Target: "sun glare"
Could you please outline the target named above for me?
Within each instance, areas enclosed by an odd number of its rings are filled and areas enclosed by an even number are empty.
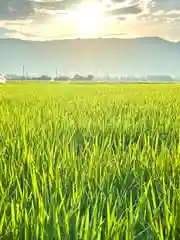
[[[103,12],[102,5],[101,5],[98,3],[87,3],[85,4],[79,4],[70,14],[69,12],[69,17],[73,22],[74,25],[77,30],[79,35],[84,37],[93,35],[98,34],[103,23]]]

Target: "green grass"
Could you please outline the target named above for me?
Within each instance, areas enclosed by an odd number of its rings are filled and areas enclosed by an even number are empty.
[[[64,240],[69,239],[125,240],[154,239],[167,240],[180,239],[180,85],[176,84],[133,85],[107,84],[86,85],[80,84],[17,84],[0,85],[0,239],[21,239],[25,240],[34,239]]]

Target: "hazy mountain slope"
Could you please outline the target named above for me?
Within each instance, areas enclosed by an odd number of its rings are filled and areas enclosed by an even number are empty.
[[[39,42],[26,41],[11,39],[0,39],[0,54],[1,58],[0,65],[0,73],[11,73],[22,74],[22,65],[26,66],[24,71],[33,73],[42,74],[46,73],[54,76],[56,68],[65,74],[70,74],[78,71],[84,74],[92,73],[105,74],[107,73],[115,75],[141,75],[154,73],[159,74],[165,74],[180,75],[180,69],[179,65],[180,61],[180,44],[172,43],[159,38],[141,38],[137,39],[88,39],[66,40]]]

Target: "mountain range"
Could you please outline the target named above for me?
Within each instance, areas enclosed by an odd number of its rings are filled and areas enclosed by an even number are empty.
[[[130,75],[139,76],[151,74],[167,74],[175,76],[180,75],[180,43],[170,42],[157,37],[147,37],[143,38],[129,39],[110,38],[88,39],[55,40],[49,41],[30,41],[15,39],[0,39],[0,74],[15,74],[22,75],[23,65],[25,73],[38,75],[42,74],[46,74],[54,76],[58,70],[58,74],[68,75],[76,73],[87,74],[106,75],[106,74],[119,76]]]

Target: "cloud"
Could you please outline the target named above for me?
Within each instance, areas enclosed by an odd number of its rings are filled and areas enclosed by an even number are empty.
[[[111,10],[113,16],[114,15],[137,15],[143,13],[145,14],[146,13],[150,12],[155,3],[154,0],[113,0],[114,4],[114,5]]]
[[[5,37],[9,34],[13,34],[17,32],[13,30],[8,30],[8,29],[4,27],[0,27],[0,35],[4,36]]]
[[[75,1],[67,0],[63,0],[61,1],[34,1],[34,7],[38,9],[42,9],[57,10],[66,10],[72,7],[79,2],[81,1],[73,0]]]
[[[168,10],[180,10],[180,1],[178,0],[156,0],[155,3],[155,7],[156,11],[157,9]]]
[[[4,1],[0,1],[0,20],[9,20],[24,19],[33,14],[34,12],[33,6],[33,2],[32,1],[24,0],[2,0]]]
[[[97,2],[101,3],[99,2],[105,2],[102,0],[90,0],[92,1],[86,0],[56,0],[58,1],[51,0],[53,1],[49,0],[46,1],[44,0],[45,1],[41,0],[43,1],[34,0],[34,6],[39,9],[60,10],[69,10],[75,8],[77,4],[94,2],[97,3]]]
[[[116,9],[111,12],[113,15],[120,15],[133,14],[137,14],[142,12],[142,10],[139,6],[133,5],[135,6],[123,7],[125,8]]]
[[[126,19],[126,17],[124,17],[118,16],[116,19],[116,21],[125,21]]]
[[[98,2],[105,6],[111,10],[112,8],[112,14],[136,14],[141,12],[142,10],[141,9],[147,8],[152,1],[153,0],[96,0],[90,0],[92,1],[86,0],[43,0],[1,0],[0,3],[0,20],[11,20],[26,19],[34,16],[38,11],[40,16],[50,13],[51,16],[50,10],[51,11],[67,11],[72,10],[77,6],[75,5],[87,2]]]
[[[26,19],[29,17],[33,16],[36,12],[36,10],[40,10],[44,9],[51,10],[63,10],[67,9],[72,6],[79,2],[80,1],[74,0],[72,1],[68,0],[54,1],[56,0],[50,1],[51,0],[47,1],[29,0],[0,0],[0,20],[11,20]]]
[[[4,36],[9,37],[16,37],[24,39],[40,40],[76,37],[78,36],[77,29],[74,28],[73,23],[67,20],[66,15],[74,10],[77,6],[79,4],[87,2],[97,2],[102,5],[103,17],[107,20],[100,32],[101,35],[117,36],[121,37],[120,32],[126,32],[126,36],[132,37],[141,36],[150,36],[153,32],[153,35],[162,36],[169,35],[173,40],[173,35],[180,30],[180,0],[0,0],[0,37]]]
[[[148,14],[143,14],[139,16],[138,17],[139,20],[144,21],[155,22],[153,21],[160,23],[171,23],[175,22],[180,19],[180,10],[156,10],[158,11],[154,11]]]

